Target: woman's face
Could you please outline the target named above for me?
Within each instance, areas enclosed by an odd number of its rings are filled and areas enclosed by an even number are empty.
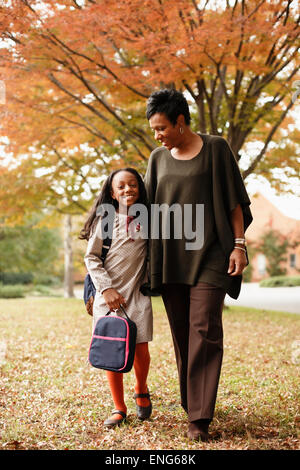
[[[177,122],[175,126],[172,124],[164,113],[156,113],[149,119],[149,123],[151,128],[154,132],[154,136],[156,140],[160,142],[163,146],[170,150],[174,147],[176,147],[180,141],[182,137],[180,133],[180,120],[181,116],[179,116]]]
[[[137,179],[135,175],[127,171],[121,171],[114,175],[112,182],[112,189],[111,193],[113,199],[117,200],[119,206],[129,207],[137,201],[139,197],[139,187]]]

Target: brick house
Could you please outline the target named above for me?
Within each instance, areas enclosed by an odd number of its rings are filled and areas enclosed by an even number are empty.
[[[288,248],[286,256],[287,260],[282,264],[282,268],[286,268],[286,274],[291,276],[296,275],[300,275],[300,220],[294,219],[285,215],[281,212],[267,199],[262,194],[258,193],[251,197],[251,209],[253,216],[253,221],[246,233],[246,237],[248,245],[255,244],[262,235],[272,229],[277,231],[291,243],[299,243],[295,248]],[[269,276],[266,270],[267,260],[264,253],[257,253],[251,260],[252,272],[251,281],[256,282]]]

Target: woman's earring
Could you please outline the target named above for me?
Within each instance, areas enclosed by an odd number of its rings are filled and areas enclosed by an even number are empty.
[[[183,134],[184,132],[184,130],[181,126],[180,128],[180,134]]]

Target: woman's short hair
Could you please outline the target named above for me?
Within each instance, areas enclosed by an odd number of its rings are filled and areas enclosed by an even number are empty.
[[[161,89],[161,90],[153,92],[150,96],[147,102],[146,116],[148,120],[156,113],[164,113],[172,124],[176,125],[178,116],[182,114],[184,117],[186,125],[189,125],[191,120],[189,109],[187,101],[182,92],[178,91],[174,89]]]

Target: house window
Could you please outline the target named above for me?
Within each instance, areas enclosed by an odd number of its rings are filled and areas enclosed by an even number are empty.
[[[290,255],[290,267],[292,268],[296,268],[296,255],[297,254],[293,253],[291,254]]]
[[[258,262],[257,267],[258,265],[258,271],[260,275],[265,275],[266,271],[266,259],[265,255],[261,254],[259,254],[258,257]]]

